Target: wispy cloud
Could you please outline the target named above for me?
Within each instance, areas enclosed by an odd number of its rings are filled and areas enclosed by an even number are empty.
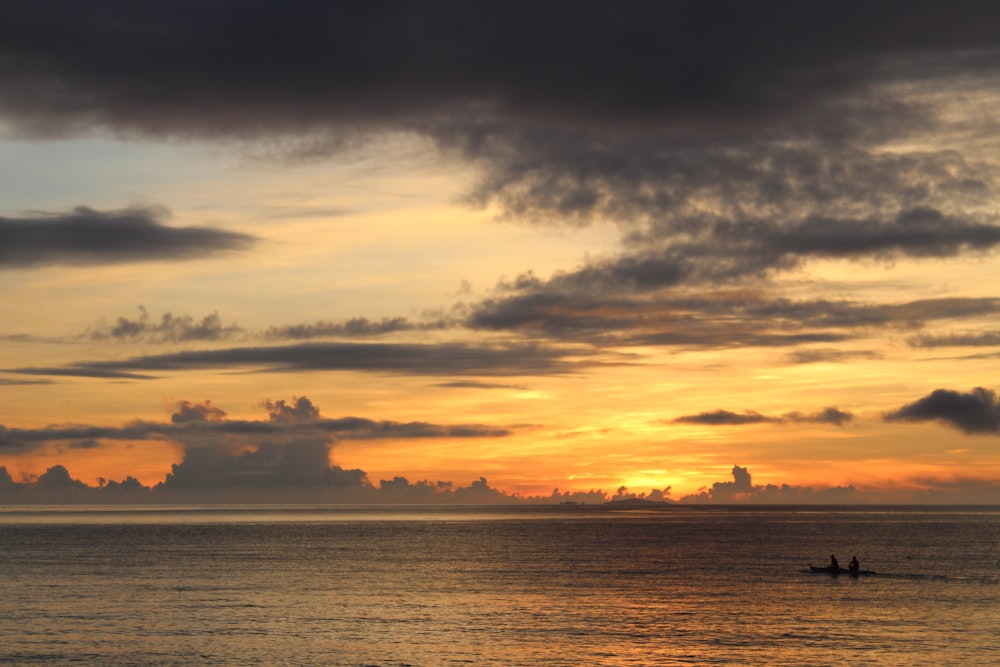
[[[685,415],[674,419],[672,423],[689,424],[696,424],[716,426],[737,426],[767,423],[775,424],[798,423],[822,423],[841,426],[851,421],[854,417],[852,413],[833,407],[829,407],[819,412],[807,414],[799,412],[792,412],[779,416],[766,416],[755,411],[748,410],[741,413],[737,413],[726,410],[718,410],[690,415]]]
[[[12,374],[147,379],[159,373],[204,369],[279,371],[356,371],[438,376],[461,375],[500,376],[569,374],[598,361],[570,361],[569,357],[579,356],[582,351],[532,345],[482,346],[453,343],[429,344],[343,343],[305,343],[293,345],[196,350],[132,357],[125,360],[78,362],[59,367],[28,367],[5,369]]]

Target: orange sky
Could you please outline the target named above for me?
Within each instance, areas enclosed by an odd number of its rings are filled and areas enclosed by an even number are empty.
[[[0,464],[0,502],[99,501],[101,484],[130,479],[169,499],[378,501],[381,480],[407,479],[392,498],[422,498],[424,481],[457,499],[490,500],[590,491],[721,502],[1000,502],[1000,406],[994,392],[1000,364],[996,101],[1000,42],[975,28],[984,20],[943,9],[898,20],[844,10],[842,32],[825,30],[808,7],[770,18],[733,7],[737,36],[683,5],[618,8],[613,31],[599,3],[565,21],[553,2],[524,25],[513,11],[485,19],[483,6],[455,6],[417,32],[400,5],[380,16],[359,9],[357,40],[335,46],[326,39],[253,46],[253,27],[224,15],[175,16],[136,6],[112,29],[99,10],[70,15],[7,11],[0,22],[40,37],[11,44],[0,80]],[[281,35],[334,31],[341,7],[315,8],[316,17],[292,16],[276,2],[258,16]],[[508,50],[502,37],[515,26],[530,49]],[[922,24],[949,27],[928,42]],[[673,26],[649,42],[648,25]],[[69,478],[45,473],[63,465]]]

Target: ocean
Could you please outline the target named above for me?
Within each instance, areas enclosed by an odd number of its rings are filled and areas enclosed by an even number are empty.
[[[807,665],[1000,665],[1000,507],[667,507],[551,506],[545,507],[404,507],[0,508],[0,664],[448,666]],[[854,554],[873,575],[857,577],[807,573],[808,565],[826,565],[833,552],[844,566]]]

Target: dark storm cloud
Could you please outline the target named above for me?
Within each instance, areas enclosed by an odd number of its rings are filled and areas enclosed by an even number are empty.
[[[21,131],[46,136],[93,131],[152,136],[246,139],[288,144],[292,153],[323,154],[383,132],[408,131],[430,138],[443,153],[469,162],[479,175],[466,200],[496,205],[511,218],[583,224],[600,217],[623,223],[630,252],[562,276],[560,281],[612,290],[758,279],[814,258],[944,257],[993,249],[1000,241],[1000,227],[973,211],[997,193],[996,170],[953,149],[884,150],[879,141],[919,138],[946,123],[935,103],[904,90],[960,81],[986,88],[1000,61],[1000,7],[988,2],[741,2],[737,1],[472,3],[464,2],[265,2],[95,3],[7,1],[0,10],[0,114]],[[314,335],[308,327],[275,335]],[[890,94],[886,84],[908,83]]]
[[[167,354],[140,356],[118,361],[79,362],[56,368],[29,368],[9,369],[4,372],[20,374],[143,379],[153,377],[152,373],[185,371],[199,369],[216,369],[284,371],[352,371],[441,376],[456,375],[479,375],[492,376],[561,374],[574,372],[578,366],[565,358],[581,352],[527,345],[487,347],[448,343],[437,344],[310,343],[297,345],[264,347],[241,347],[177,352]]]
[[[682,416],[674,419],[673,423],[710,425],[715,426],[736,426],[767,423],[781,424],[786,423],[823,423],[841,426],[853,419],[853,414],[833,407],[829,407],[818,413],[805,414],[798,412],[791,412],[779,417],[766,416],[754,411],[749,410],[742,413],[736,413],[725,410],[719,410],[691,415]]]
[[[884,419],[888,421],[906,421],[910,422],[939,421],[955,427],[967,434],[1000,434],[1000,405],[995,392],[978,386],[968,393],[945,389],[937,389],[930,394],[885,415]]]
[[[40,213],[18,218],[0,217],[0,268],[26,268],[55,265],[86,265],[158,260],[181,260],[199,258],[222,252],[245,249],[257,239],[248,235],[204,227],[168,227],[160,221],[168,215],[164,209],[139,207],[110,211],[98,211],[83,206],[66,213]]]
[[[0,43],[5,44],[0,84],[5,115],[34,132],[65,132],[96,125],[125,131],[184,135],[240,135],[343,124],[427,122],[484,107],[497,116],[549,125],[579,124],[600,127],[624,122],[639,128],[684,124],[696,132],[731,132],[817,106],[823,99],[877,76],[897,75],[898,70],[941,76],[957,69],[988,70],[997,63],[990,50],[1000,39],[987,27],[1000,21],[1000,10],[986,2],[917,3],[677,2],[518,2],[481,4],[456,1],[335,3],[323,2],[175,2],[168,5],[111,1],[82,5],[66,0],[5,2],[0,13]],[[979,49],[977,58],[949,59],[941,56],[954,49]]]

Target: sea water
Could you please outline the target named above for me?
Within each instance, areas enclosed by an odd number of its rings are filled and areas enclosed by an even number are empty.
[[[0,664],[186,665],[521,666],[586,665],[1000,665],[1000,508],[768,508],[671,506],[645,509],[602,507],[433,508],[256,508],[0,509]],[[833,552],[843,565],[854,555],[877,575],[856,577],[806,573],[810,564],[825,565]]]

